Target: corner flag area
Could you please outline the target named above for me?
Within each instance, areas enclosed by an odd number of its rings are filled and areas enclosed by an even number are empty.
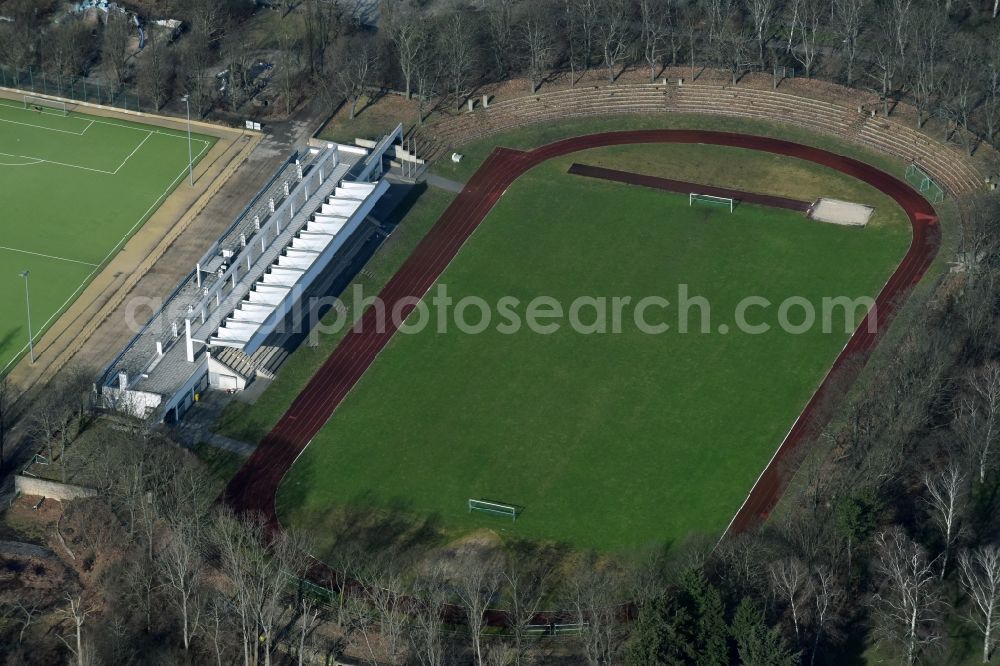
[[[4,374],[28,349],[29,300],[31,332],[35,343],[96,274],[113,257],[187,176],[189,160],[188,133],[111,118],[92,116],[47,105],[0,98],[0,199],[3,203],[0,226],[0,317],[0,374]],[[192,133],[189,153],[196,164],[217,140],[213,137]]]

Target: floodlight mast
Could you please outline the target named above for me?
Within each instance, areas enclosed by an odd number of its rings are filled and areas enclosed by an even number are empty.
[[[192,150],[191,135],[190,112],[189,95],[184,95],[182,99],[186,104],[187,120],[187,131],[189,160],[189,182],[192,187],[194,185],[193,176],[193,163]]]
[[[33,349],[33,338],[30,313],[30,299],[28,278],[30,274],[30,270],[25,270],[18,275],[24,279],[25,285],[26,305],[28,329],[28,337],[30,358],[33,365],[35,361],[35,357]]]

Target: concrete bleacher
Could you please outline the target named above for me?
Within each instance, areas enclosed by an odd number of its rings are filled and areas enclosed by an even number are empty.
[[[624,114],[689,113],[751,118],[786,123],[832,135],[891,154],[908,162],[916,162],[952,195],[959,196],[979,189],[985,181],[963,153],[895,120],[877,117],[840,104],[762,88],[713,84],[659,84],[585,86],[529,95],[494,103],[485,108],[451,117],[426,128],[422,134],[428,140],[442,146],[455,146],[487,136],[527,125],[578,117]]]

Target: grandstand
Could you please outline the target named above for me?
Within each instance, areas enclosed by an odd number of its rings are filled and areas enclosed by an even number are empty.
[[[131,342],[102,372],[100,382],[106,406],[145,417],[152,415],[168,422],[177,421],[206,388],[241,390],[255,378],[259,365],[254,356],[276,332],[310,288],[344,250],[388,188],[381,169],[385,152],[401,137],[401,125],[370,152],[365,149],[331,143],[292,155],[206,253]]]

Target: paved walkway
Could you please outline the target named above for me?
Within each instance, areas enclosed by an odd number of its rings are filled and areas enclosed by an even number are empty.
[[[455,193],[461,193],[464,187],[464,184],[435,174],[431,172],[427,172],[425,180],[428,186]]]
[[[225,408],[235,397],[222,392],[212,391],[204,394],[201,400],[190,409],[183,420],[169,429],[169,436],[189,448],[201,443],[248,458],[253,452],[255,447],[251,444],[215,433],[210,430],[211,426],[218,421]]]

